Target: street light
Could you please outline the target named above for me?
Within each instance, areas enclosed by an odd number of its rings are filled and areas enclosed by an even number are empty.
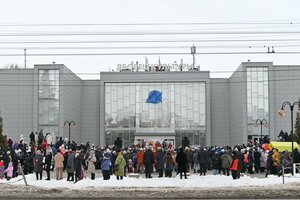
[[[260,119],[258,119],[256,120],[254,125],[256,126],[254,127],[258,127],[258,123],[260,123],[261,131],[261,143],[263,141],[262,138],[262,127],[263,125],[267,128],[269,124],[268,123],[266,119],[261,119],[263,120]]]
[[[291,114],[291,126],[292,142],[292,173],[294,176],[294,169],[293,171],[294,167],[294,141],[293,124],[293,114],[294,106],[298,105],[298,111],[296,112],[300,113],[300,101],[297,101],[293,103],[291,103],[287,101],[283,102],[281,109],[279,110],[279,114],[282,118],[283,117],[286,115],[286,110],[285,112],[284,108],[287,104],[290,108]]]
[[[69,141],[71,141],[71,126],[73,125],[74,128],[78,127],[77,126],[75,122],[73,121],[68,121],[68,120],[64,122],[64,128],[66,128],[68,124],[69,130]]]

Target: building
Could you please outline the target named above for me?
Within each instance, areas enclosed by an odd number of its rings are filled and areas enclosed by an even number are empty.
[[[51,133],[58,137],[69,138],[78,142],[90,142],[101,146],[113,144],[119,137],[126,146],[142,140],[165,141],[181,146],[183,138],[187,137],[191,145],[232,145],[246,143],[248,139],[257,140],[261,137],[260,127],[253,126],[256,119],[267,119],[268,127],[263,126],[262,136],[267,135],[272,139],[276,139],[280,131],[290,132],[290,115],[280,118],[278,111],[284,101],[296,102],[300,95],[300,66],[275,65],[271,62],[245,62],[240,65],[230,78],[210,78],[210,72],[194,70],[180,71],[159,70],[149,71],[140,71],[122,70],[115,72],[101,72],[98,80],[82,80],[65,66],[60,64],[40,65],[35,65],[33,69],[0,69],[0,109],[4,124],[4,134],[17,141],[22,133],[26,139],[32,131],[37,132],[43,129],[44,133]],[[145,102],[153,89],[162,93],[162,102],[155,104]],[[76,126],[64,126],[65,121],[75,121]]]

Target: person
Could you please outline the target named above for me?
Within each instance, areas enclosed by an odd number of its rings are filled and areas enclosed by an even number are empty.
[[[2,180],[4,176],[4,164],[3,159],[2,161],[0,156],[0,180]]]
[[[70,149],[68,158],[67,163],[67,181],[72,181],[73,183],[74,179],[74,174],[75,156],[74,154]]]
[[[11,161],[8,166],[9,167],[4,170],[4,173],[6,173],[6,178],[8,182],[12,177],[13,175],[13,164]]]
[[[95,180],[95,165],[96,161],[95,152],[94,150],[90,150],[90,151],[89,155],[90,154],[87,160],[87,169],[88,173],[91,173],[91,180]]]
[[[165,170],[165,177],[169,177],[170,178],[172,177],[172,173],[174,164],[173,157],[170,151],[170,149],[168,149],[166,155],[164,156]]]
[[[110,168],[112,164],[111,161],[110,154],[107,150],[105,153],[104,151],[103,158],[101,165],[102,172],[103,176],[103,180],[109,180],[110,178]]]
[[[52,161],[52,155],[50,151],[48,151],[46,152],[45,163],[45,169],[47,174],[47,178],[44,180],[50,180],[50,172]]]
[[[266,173],[265,177],[267,178],[268,175],[271,171],[272,173],[273,161],[273,152],[271,151],[267,152],[269,151],[265,151],[268,153],[266,165]]]
[[[75,183],[76,183],[83,178],[82,173],[82,159],[78,151],[77,153],[76,151],[75,156],[75,160],[74,164],[75,170]]]
[[[43,156],[41,151],[39,149],[36,153],[36,155],[34,159],[34,170],[36,173],[36,179],[38,180],[42,180],[43,164]]]
[[[230,169],[232,174],[232,176],[234,180],[237,179],[238,163],[239,160],[237,154],[235,150],[233,153],[233,158],[230,165]]]
[[[187,159],[187,157],[183,150],[182,146],[179,150],[179,152],[176,157],[176,161],[178,165],[178,171],[180,174],[180,179],[182,179],[182,173],[184,173],[184,176],[186,180],[187,178],[187,174],[186,176],[188,162]]]
[[[143,161],[143,162],[145,166],[145,177],[148,178],[152,178],[151,174],[152,170],[152,165],[154,162],[154,155],[151,149],[153,147],[149,146],[145,152],[144,154]]]
[[[31,132],[30,137],[30,144],[33,145],[35,144],[35,136],[34,132]]]
[[[136,170],[138,173],[142,171],[143,162],[144,154],[143,148],[140,148],[137,154],[137,170]]]
[[[258,173],[259,173],[261,167],[260,164],[260,160],[261,154],[259,150],[257,149],[255,149],[254,152],[254,164],[255,172]]]
[[[220,158],[217,151],[216,151],[212,157],[212,169],[213,175],[219,175],[220,163],[221,163]]]
[[[277,174],[278,172],[279,167],[280,169],[280,154],[278,153],[278,149],[274,148],[273,149],[273,165],[272,170],[273,174]]]
[[[156,168],[159,173],[159,177],[158,175],[159,179],[161,177],[163,177],[164,163],[164,159],[163,159],[164,157],[161,147],[159,147],[157,148],[156,163]]]
[[[251,149],[249,149],[248,156],[248,162],[247,169],[249,174],[254,174],[253,169],[254,158],[253,155],[253,150]]]
[[[118,156],[117,157],[115,161],[115,165],[119,166],[117,167],[119,168],[115,171],[115,175],[117,179],[118,180],[123,180],[123,177],[125,173],[125,169],[124,171],[126,164],[126,162],[122,154],[122,151],[118,150],[117,153]]]
[[[198,149],[194,152],[193,157],[194,174],[195,173],[201,172],[200,171],[200,167],[198,159],[198,154],[199,150]]]
[[[296,163],[300,163],[300,154],[297,147],[296,149],[295,147],[294,151],[294,155],[293,162]]]
[[[199,152],[198,153],[198,161],[200,165],[200,176],[203,175],[205,176],[206,174],[208,163],[208,154],[206,150],[207,149],[205,149],[202,147],[201,147]]]
[[[222,150],[221,155],[221,164],[223,175],[225,175],[225,172],[227,176],[229,176],[230,164],[231,157],[229,156],[227,152],[224,151],[226,150]]]
[[[58,149],[57,148],[57,152],[54,158],[55,162],[55,163],[56,179],[58,180],[62,180],[63,178],[63,164],[64,158],[60,151],[62,150]]]

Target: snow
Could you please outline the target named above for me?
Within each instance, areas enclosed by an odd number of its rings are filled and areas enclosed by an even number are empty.
[[[94,180],[87,178],[80,181],[75,184],[71,182],[66,181],[66,178],[59,180],[53,179],[49,181],[43,180],[36,181],[35,174],[31,174],[26,176],[27,181],[30,186],[33,186],[51,189],[57,188],[61,189],[63,188],[74,189],[107,188],[132,188],[136,187],[143,188],[208,188],[215,188],[253,186],[267,186],[279,184],[282,184],[282,177],[275,176],[271,175],[267,178],[253,178],[249,176],[244,176],[237,180],[233,180],[231,176],[211,175],[204,176],[194,175],[189,176],[188,179],[180,179],[179,176],[171,178],[159,178],[145,179],[144,177],[136,178],[132,178],[124,177],[123,180],[116,180],[116,176],[111,176],[111,179],[105,181],[101,178],[97,178]],[[8,181],[4,180],[0,180],[0,184],[4,183],[9,184],[20,185],[24,185],[24,181],[20,180],[21,176],[17,177]],[[285,179],[285,183],[300,183],[300,174],[296,174],[294,177],[290,175],[286,175]]]

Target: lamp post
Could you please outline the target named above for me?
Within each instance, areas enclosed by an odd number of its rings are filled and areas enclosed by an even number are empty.
[[[293,114],[294,108],[297,104],[298,108],[298,114],[300,111],[300,101],[297,101],[293,103],[291,103],[287,101],[286,101],[284,102],[283,102],[280,111],[279,109],[279,114],[282,118],[283,117],[287,114],[286,113],[284,109],[285,106],[288,105],[290,109],[291,113],[291,126],[292,142],[292,173],[294,176],[294,141],[293,124]]]
[[[68,121],[68,120],[64,122],[64,128],[66,128],[68,124],[69,130],[69,141],[71,141],[71,126],[73,125],[74,128],[78,127],[77,126],[75,122],[73,121]]]
[[[266,128],[268,127],[268,123],[266,119],[261,119],[263,120],[260,119],[258,119],[256,120],[254,125],[256,126],[254,127],[258,127],[258,122],[260,124],[261,130],[261,143],[262,141],[262,128],[263,124]]]

